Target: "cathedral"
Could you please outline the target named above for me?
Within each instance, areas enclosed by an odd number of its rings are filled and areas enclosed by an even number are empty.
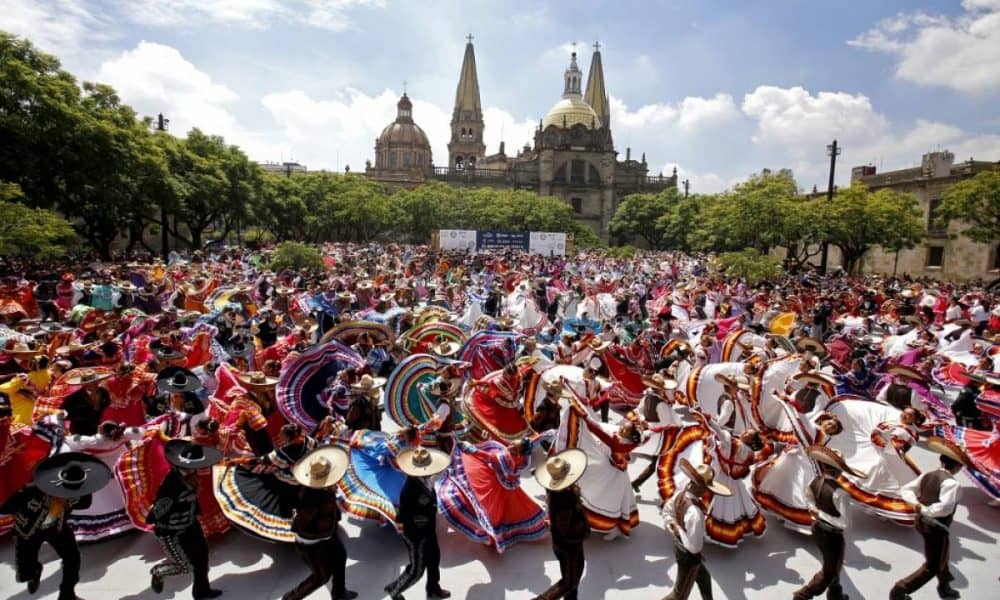
[[[676,169],[670,176],[649,176],[645,155],[638,161],[631,158],[631,149],[626,149],[625,161],[619,160],[613,143],[610,109],[599,45],[595,44],[586,83],[574,52],[564,73],[562,95],[540,121],[532,145],[526,145],[513,156],[507,156],[503,141],[495,154],[487,155],[483,140],[484,124],[474,48],[470,37],[466,46],[455,97],[446,167],[434,167],[429,139],[413,118],[411,102],[405,92],[398,104],[397,118],[384,129],[376,141],[374,165],[366,163],[366,176],[393,185],[410,187],[434,180],[470,187],[486,186],[525,189],[560,198],[570,205],[577,218],[591,227],[604,240],[608,239],[608,225],[619,202],[627,195],[635,193],[654,193],[677,185]]]

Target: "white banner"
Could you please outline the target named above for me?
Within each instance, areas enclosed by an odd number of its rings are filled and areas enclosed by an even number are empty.
[[[564,256],[566,248],[566,234],[555,232],[530,232],[529,243],[530,252],[541,254],[548,256]]]
[[[440,230],[439,239],[440,249],[445,250],[467,250],[472,251],[476,250],[477,237],[475,230]]]

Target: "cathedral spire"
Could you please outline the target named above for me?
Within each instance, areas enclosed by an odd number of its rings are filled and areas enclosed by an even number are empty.
[[[471,33],[467,38],[467,42],[456,93],[453,120],[457,119],[461,113],[481,114],[480,92],[479,87],[474,50]]]
[[[599,42],[594,44],[594,50],[587,81],[585,100],[594,110],[605,128],[610,128],[610,106],[606,89]]]
[[[468,37],[456,92],[454,109],[451,124],[451,138],[448,145],[449,155],[449,168],[461,170],[474,167],[485,155],[485,146],[483,142],[484,123],[482,114],[480,94],[472,36],[471,33]]]

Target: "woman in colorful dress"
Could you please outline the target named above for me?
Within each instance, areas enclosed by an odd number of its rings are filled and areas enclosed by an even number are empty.
[[[525,437],[507,447],[495,440],[476,445],[461,441],[453,451],[451,465],[437,485],[438,504],[446,520],[457,530],[476,542],[492,546],[500,553],[519,542],[536,540],[545,535],[545,510],[520,488],[520,474],[529,466],[531,452],[542,436]]]
[[[753,496],[759,504],[773,513],[789,528],[808,535],[811,529],[812,519],[808,509],[807,489],[811,481],[819,474],[817,466],[806,454],[805,449],[812,445],[827,445],[832,437],[843,432],[843,425],[837,417],[830,413],[820,413],[813,422],[807,422],[796,416],[795,410],[785,404],[785,410],[793,424],[794,443],[787,444],[781,452],[757,468],[752,475]]]

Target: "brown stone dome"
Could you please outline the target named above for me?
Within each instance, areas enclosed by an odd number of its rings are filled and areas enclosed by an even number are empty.
[[[397,105],[397,118],[383,129],[376,141],[376,168],[383,170],[411,169],[429,167],[432,163],[431,147],[426,133],[414,121],[412,115],[412,102],[404,92]]]

